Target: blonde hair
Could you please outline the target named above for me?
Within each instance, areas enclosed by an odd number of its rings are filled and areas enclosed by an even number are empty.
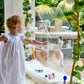
[[[6,21],[6,24],[9,30],[12,28],[15,29],[16,25],[21,23],[21,17],[17,15],[13,15],[9,17],[8,17]]]

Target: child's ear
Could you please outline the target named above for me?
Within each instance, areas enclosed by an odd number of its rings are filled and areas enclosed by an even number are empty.
[[[16,27],[17,31],[19,27],[19,24],[17,24]]]

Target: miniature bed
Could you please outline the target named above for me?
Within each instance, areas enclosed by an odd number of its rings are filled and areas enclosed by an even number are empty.
[[[63,76],[67,75],[65,76],[67,76],[67,82],[66,80],[67,84],[68,84],[70,80],[70,77],[69,76],[64,73],[59,72],[61,71],[54,70],[50,68],[45,66],[37,60],[35,59],[36,60],[26,61],[25,62],[26,74],[32,78],[36,83],[37,81],[37,84],[63,84],[64,80],[63,81]],[[51,79],[49,79],[46,77],[45,76],[49,74],[51,74],[54,73],[55,74],[55,78]],[[41,71],[38,72],[37,70],[43,70],[40,72]]]

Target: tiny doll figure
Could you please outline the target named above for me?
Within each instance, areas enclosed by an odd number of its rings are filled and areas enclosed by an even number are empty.
[[[48,78],[50,80],[56,78],[55,74],[53,73],[51,74],[45,75],[45,78]]]
[[[24,53],[24,49],[22,43],[22,41],[26,43],[37,45],[47,45],[47,42],[39,42],[35,40],[32,40],[27,38],[22,34],[21,34],[23,31],[24,22],[22,18],[21,17],[17,15],[12,15],[14,16],[10,16],[6,21],[6,24],[9,30],[9,33],[5,33],[0,36],[0,42],[1,42],[5,43],[3,45],[2,52],[0,53],[1,55],[1,59],[0,74],[0,78],[1,76],[0,80],[0,84],[25,84],[24,79],[25,81],[25,66],[24,61],[25,61],[24,57],[25,59]]]
[[[64,82],[63,84],[66,84],[67,76],[63,76]]]
[[[56,57],[58,61],[58,63],[62,70],[63,70],[64,66],[63,61],[63,54],[61,50],[59,49],[58,48],[55,52]]]

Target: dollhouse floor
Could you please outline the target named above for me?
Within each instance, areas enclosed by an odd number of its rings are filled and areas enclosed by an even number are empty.
[[[67,75],[70,75],[71,71],[72,63],[72,59],[64,59],[64,65],[65,63],[64,68],[64,73],[65,71]],[[31,79],[27,74],[26,79],[26,84],[37,84],[33,79],[32,81],[32,77]],[[81,73],[82,77],[83,81],[82,79],[82,84],[84,83],[84,78],[83,80],[84,76],[84,72]]]
[[[56,70],[54,70],[50,68],[46,67],[40,63],[40,62],[36,60],[33,60],[29,62],[25,62],[26,66],[26,73],[35,81],[39,83],[37,84],[41,83],[39,84],[58,84],[63,83],[63,76],[66,75],[67,77],[67,84],[69,82],[70,78],[66,73],[62,73]],[[54,73],[56,77],[57,78],[51,79],[45,78],[45,75],[51,74]],[[44,72],[40,73],[34,70],[37,69],[42,69],[43,71]]]

